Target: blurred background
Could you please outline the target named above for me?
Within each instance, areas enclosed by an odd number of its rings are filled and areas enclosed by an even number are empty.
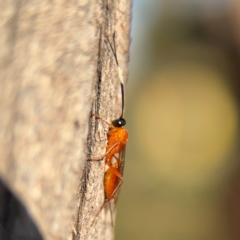
[[[133,4],[132,37],[130,67],[130,77],[128,82],[126,99],[127,103],[125,115],[130,136],[127,148],[124,181],[118,205],[116,229],[116,240],[154,239],[169,240],[240,240],[240,177],[239,110],[240,96],[239,92],[240,66],[240,2],[236,0],[147,0],[135,0]]]

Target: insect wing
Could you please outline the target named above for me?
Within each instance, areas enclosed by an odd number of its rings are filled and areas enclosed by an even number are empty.
[[[120,152],[119,157],[119,163],[118,170],[121,174],[123,176],[125,161],[125,152],[126,146],[124,146],[123,150]],[[117,186],[118,188],[114,196],[114,200],[115,206],[116,206],[120,192],[120,189],[123,181],[119,178],[118,178],[116,187]]]
[[[120,161],[119,165],[119,169],[118,169],[122,176],[123,176],[125,161],[125,156],[126,144],[123,148],[123,149],[120,153],[119,159]]]

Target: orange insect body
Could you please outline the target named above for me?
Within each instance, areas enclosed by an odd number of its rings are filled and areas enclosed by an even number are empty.
[[[104,184],[105,200],[95,217],[93,223],[100,213],[111,200],[114,199],[116,193],[122,183],[122,179],[121,179],[113,172],[111,168],[108,168],[104,176]],[[119,168],[123,165],[118,161],[113,164],[112,163],[112,168],[115,168],[117,172],[118,171],[121,169]]]
[[[104,158],[105,156],[105,163],[108,165],[109,169],[107,169],[113,173],[115,177],[122,179],[123,178],[122,174],[122,170],[119,169],[121,168],[123,164],[121,159],[115,155],[119,154],[124,150],[127,143],[128,137],[128,131],[124,128],[123,127],[126,123],[125,118],[124,120],[121,116],[120,118],[113,121],[112,124],[109,123],[99,116],[95,114],[92,115],[99,119],[108,124],[110,129],[107,134],[108,134],[108,143],[106,149],[106,154],[103,156],[99,158],[93,159],[91,160],[100,160]],[[108,177],[109,181],[105,181],[105,188],[107,188],[106,184],[110,184],[110,182],[111,177]],[[113,157],[117,161],[117,165],[115,162],[113,165],[112,161]],[[114,182],[113,176],[112,178],[112,182]],[[110,176],[109,172],[108,175]]]
[[[109,201],[112,199],[113,199],[116,187],[118,184],[118,179],[119,179],[110,168],[105,172],[104,180],[105,192],[105,194],[107,198],[106,200]],[[116,163],[112,165],[113,168],[118,169],[118,163]]]
[[[113,155],[122,151],[125,146],[127,142],[128,137],[128,133],[126,129],[121,127],[113,127],[108,133],[108,145],[106,149],[107,152],[110,151],[109,154]],[[113,146],[116,145],[112,150],[110,150],[112,145]]]
[[[107,154],[106,155],[105,161],[106,163],[115,175],[121,179],[122,179],[122,173],[119,172],[116,167],[113,167],[111,163],[111,159],[114,157],[119,162],[120,160],[114,155],[123,151],[124,148],[127,143],[128,135],[128,133],[126,129],[121,127],[117,127],[111,126],[113,127],[108,133],[108,144],[106,150]]]
[[[113,121],[112,124],[109,123],[97,115],[93,114],[96,118],[98,118],[109,125],[110,129],[108,132],[108,143],[106,149],[106,153],[103,157],[96,159],[91,160],[101,160],[104,156],[106,165],[107,164],[108,168],[104,176],[104,183],[105,201],[96,215],[95,218],[99,215],[103,208],[113,199],[114,199],[115,195],[119,188],[122,184],[123,180],[123,168],[124,162],[121,158],[116,156],[116,154],[120,154],[124,150],[127,143],[128,137],[128,133],[126,129],[121,126],[125,125],[126,121],[121,117],[118,119]],[[112,160],[116,160],[113,164]]]

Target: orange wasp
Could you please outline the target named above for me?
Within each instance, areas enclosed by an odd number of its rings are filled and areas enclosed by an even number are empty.
[[[115,38],[115,34],[113,35],[114,49],[107,37],[107,39],[114,56],[116,63],[118,71],[120,81],[122,100],[122,111],[121,116],[117,119],[112,121],[112,123],[109,123],[98,115],[94,114],[92,115],[109,125],[109,130],[107,134],[108,136],[108,142],[105,155],[100,158],[92,159],[90,160],[102,160],[105,156],[105,163],[107,164],[108,168],[105,173],[104,178],[104,183],[105,201],[96,215],[94,221],[100,213],[111,200],[114,199],[116,204],[116,194],[122,184],[123,180],[124,156],[125,147],[127,143],[128,138],[128,134],[127,130],[123,126],[127,123],[123,117],[124,105],[124,90],[123,79],[119,65],[116,53]]]

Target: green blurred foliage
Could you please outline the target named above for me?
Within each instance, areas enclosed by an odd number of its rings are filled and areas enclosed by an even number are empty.
[[[240,190],[239,173],[239,88],[238,84],[239,74],[239,58],[236,44],[231,31],[231,21],[226,17],[230,10],[226,8],[214,15],[190,1],[183,1],[184,5],[173,1],[163,1],[159,14],[151,29],[146,32],[146,41],[148,48],[144,50],[144,55],[139,49],[138,58],[145,60],[144,64],[134,68],[136,72],[132,72],[128,89],[126,118],[128,122],[127,127],[130,133],[129,142],[127,148],[124,181],[118,206],[116,233],[116,240],[128,239],[133,240],[150,239],[173,240],[203,240],[207,239],[226,240],[239,239],[238,227],[240,223],[240,214],[236,215],[235,209],[239,208],[240,197],[237,191]]]

